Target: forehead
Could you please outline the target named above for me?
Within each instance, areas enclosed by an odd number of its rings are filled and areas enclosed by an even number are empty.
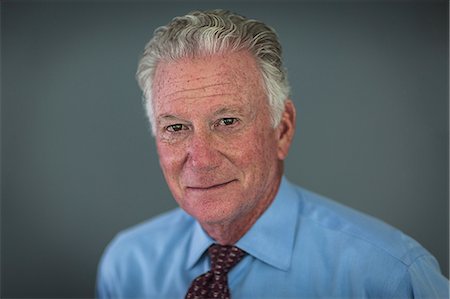
[[[212,103],[214,98],[229,99],[234,99],[240,101],[249,101],[253,98],[265,98],[260,71],[254,58],[248,52],[237,52],[224,55],[219,55],[196,58],[185,58],[174,61],[162,61],[157,66],[153,83],[153,95],[155,112],[173,104],[194,105],[201,100],[209,99],[208,103]]]

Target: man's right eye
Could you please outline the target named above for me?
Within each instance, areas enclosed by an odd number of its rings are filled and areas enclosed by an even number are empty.
[[[166,130],[170,132],[175,132],[183,130],[187,129],[186,128],[184,125],[180,124],[173,124],[175,125],[170,125],[166,127]]]

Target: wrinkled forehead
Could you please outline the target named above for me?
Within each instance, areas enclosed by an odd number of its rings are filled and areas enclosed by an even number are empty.
[[[207,94],[214,94],[239,92],[244,95],[248,94],[263,93],[261,72],[253,56],[246,52],[236,52],[231,54],[209,56],[194,58],[185,58],[172,61],[161,61],[156,68],[153,84],[153,98],[159,100],[163,99],[166,101],[179,96],[183,96],[183,93],[187,93],[191,96],[199,96]]]

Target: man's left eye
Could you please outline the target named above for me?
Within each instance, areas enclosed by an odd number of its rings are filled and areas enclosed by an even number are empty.
[[[224,118],[220,120],[218,124],[221,125],[227,126],[235,124],[238,120],[235,118]]]

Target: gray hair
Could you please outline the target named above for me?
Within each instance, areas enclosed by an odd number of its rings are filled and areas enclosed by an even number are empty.
[[[261,71],[263,83],[271,110],[272,123],[275,128],[280,123],[285,103],[289,95],[289,86],[286,71],[283,67],[281,56],[281,46],[274,30],[260,21],[249,19],[226,10],[219,9],[208,11],[195,11],[183,16],[174,18],[168,25],[157,28],[152,39],[147,44],[138,66],[136,77],[140,87],[143,91],[144,101],[148,117],[152,127],[152,133],[155,134],[155,123],[152,99],[152,83],[157,65],[162,60],[175,60],[186,57],[196,57],[204,55],[222,54],[228,52],[247,50],[254,56]]]

